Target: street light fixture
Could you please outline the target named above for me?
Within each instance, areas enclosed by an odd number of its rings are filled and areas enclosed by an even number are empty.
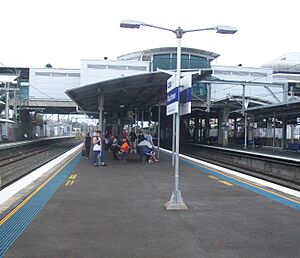
[[[197,29],[187,30],[183,30],[179,27],[176,29],[175,30],[162,27],[145,23],[140,21],[132,20],[122,20],[119,27],[124,28],[139,29],[141,25],[142,26],[145,26],[160,29],[173,32],[174,33],[177,35],[181,35],[181,37],[184,33],[191,32],[199,31],[212,30],[216,30],[217,33],[224,34],[233,34],[237,32],[239,30],[235,27],[231,26],[220,25],[212,27]],[[180,31],[181,34],[177,34],[179,33],[176,31]]]
[[[181,39],[183,35],[188,32],[204,31],[209,30],[214,30],[218,33],[223,34],[233,34],[237,32],[237,28],[235,27],[222,25],[211,27],[199,29],[187,30],[183,30],[180,26],[175,30],[153,25],[145,23],[140,21],[132,20],[122,20],[120,24],[120,28],[126,28],[137,29],[141,26],[145,26],[172,32],[176,35],[177,41],[177,64],[176,81],[176,85],[178,89],[178,96],[180,96],[180,86],[181,64]],[[180,127],[180,105],[178,100],[178,111],[176,114],[176,141],[175,146],[176,144],[175,157],[175,176],[174,189],[171,196],[170,201],[165,204],[166,210],[179,210],[188,209],[183,201],[181,193],[179,189],[179,145],[180,131],[179,133]]]

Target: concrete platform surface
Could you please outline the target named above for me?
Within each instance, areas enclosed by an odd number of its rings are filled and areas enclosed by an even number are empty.
[[[170,157],[164,154],[158,164],[141,163],[132,153],[126,164],[111,159],[111,153],[106,153],[107,167],[93,167],[90,160],[80,159],[54,194],[5,254],[4,257],[130,257],[213,257],[245,257],[281,257],[290,258],[300,257],[300,211],[236,184],[232,181],[228,181],[214,173],[209,173],[185,162],[180,164],[180,187],[183,198],[189,209],[184,211],[167,211],[164,206],[172,194],[174,173],[170,163]]]

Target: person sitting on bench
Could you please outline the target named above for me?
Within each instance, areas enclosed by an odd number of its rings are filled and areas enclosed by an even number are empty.
[[[129,151],[129,146],[127,138],[124,137],[121,145],[119,150],[119,154],[124,154]]]
[[[138,152],[141,157],[146,157],[146,161],[150,162],[148,163],[158,162],[159,160],[155,157],[155,153],[151,144],[151,143],[144,139],[138,145]]]

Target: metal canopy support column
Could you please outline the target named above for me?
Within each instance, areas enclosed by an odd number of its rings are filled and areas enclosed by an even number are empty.
[[[160,145],[161,129],[161,107],[162,106],[158,105],[158,133],[157,148],[157,156],[159,160],[160,157]]]
[[[226,107],[219,113],[218,120],[218,143],[222,145],[223,146],[228,146],[228,122],[230,111],[228,107]]]
[[[203,131],[202,118],[200,118],[200,142],[203,143]]]
[[[255,146],[255,137],[253,136],[255,136],[254,132],[255,126],[254,127],[255,122],[254,115],[252,117],[252,147],[254,150]]]
[[[237,123],[237,118],[234,118],[234,139],[238,138],[237,137],[237,125],[238,121]]]
[[[294,128],[295,130],[294,124],[291,124],[291,143],[294,143]]]
[[[247,113],[245,113],[244,116],[244,147],[246,150],[247,146],[248,134],[247,126],[248,128],[247,119]]]
[[[205,120],[204,135],[204,142],[207,143],[210,135],[210,118],[209,116],[205,116]]]
[[[211,99],[211,85],[209,82],[207,85],[207,107],[206,111],[209,113],[210,112],[210,108],[211,102],[210,103]]]
[[[5,83],[6,87],[6,101],[5,105],[6,103],[5,108],[5,119],[9,119],[9,89],[10,91],[9,87],[9,83]]]
[[[200,126],[199,121],[199,117],[196,113],[195,115],[194,121],[195,126],[194,129],[193,138],[194,142],[199,142],[199,130]]]
[[[273,114],[273,135],[272,148],[274,152],[275,150],[275,134],[276,122],[275,111]]]
[[[284,149],[286,148],[286,135],[287,135],[286,133],[287,127],[285,119],[285,116],[283,116],[282,119],[282,142],[281,146],[283,150]]]
[[[176,126],[176,116],[177,115],[173,114],[173,119],[172,134],[172,166],[175,166],[175,142]]]
[[[138,118],[138,113],[136,108],[135,113],[135,134],[137,134]]]
[[[98,101],[99,117],[99,129],[101,132],[102,134],[103,130],[103,111],[104,101],[104,97],[103,95],[99,95],[98,97]]]
[[[15,89],[13,93],[14,95],[13,108],[13,112],[14,120],[16,120],[17,116],[17,96],[18,96],[16,91]]]
[[[10,86],[8,82],[6,84],[5,82],[6,96],[5,111],[5,119],[9,120],[9,86]],[[2,135],[6,137],[7,140],[8,138],[8,124],[6,121],[5,124],[4,131]]]
[[[142,129],[142,133],[144,133],[144,111],[142,111],[142,119],[141,123],[142,123],[141,127]]]
[[[243,86],[243,94],[242,92],[243,96],[242,95],[243,99],[242,108],[242,113],[244,117],[244,147],[246,150],[247,146],[247,135],[248,137],[247,133],[248,135],[247,128],[247,113],[245,111],[246,107],[245,92],[245,85],[241,85]]]
[[[150,106],[148,113],[148,131],[149,135],[150,133],[151,129],[150,131],[152,117],[151,116],[151,108]]]

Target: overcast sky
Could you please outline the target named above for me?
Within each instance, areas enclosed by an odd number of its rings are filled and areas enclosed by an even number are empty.
[[[7,66],[18,66],[35,68],[42,67],[49,63],[56,68],[80,68],[80,59],[102,59],[106,56],[110,59],[115,59],[120,55],[135,51],[159,47],[176,46],[176,40],[175,35],[169,32],[143,27],[138,30],[128,29],[120,29],[119,24],[122,19],[131,19],[143,21],[150,24],[175,29],[180,26],[184,29],[193,29],[209,27],[217,25],[228,25],[235,26],[240,30],[234,35],[222,35],[210,31],[189,33],[184,35],[182,41],[182,46],[202,49],[220,54],[216,64],[225,65],[238,65],[257,67],[288,52],[300,52],[300,21],[299,16],[300,0],[275,0],[271,1],[263,0],[171,0],[153,0],[149,1],[137,0],[112,0],[108,1],[98,0],[71,1],[63,0],[0,0],[0,15],[1,19],[0,36],[0,62]]]

